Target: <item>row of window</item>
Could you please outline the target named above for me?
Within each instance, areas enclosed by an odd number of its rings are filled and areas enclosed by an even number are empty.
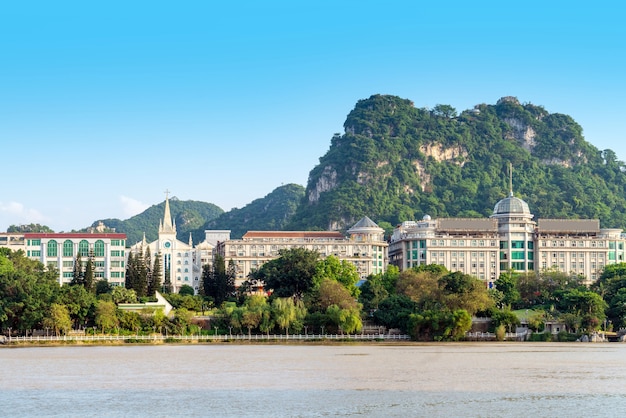
[[[552,247],[579,247],[581,248],[589,246],[593,248],[604,248],[607,246],[607,242],[602,240],[594,240],[590,241],[580,240],[573,240],[569,241],[563,240],[542,240],[539,244],[543,247],[551,246]],[[616,249],[616,247],[621,250],[625,249],[624,248],[624,243],[622,242],[609,241],[608,244],[609,249]]]

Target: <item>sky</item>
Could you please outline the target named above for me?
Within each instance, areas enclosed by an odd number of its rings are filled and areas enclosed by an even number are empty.
[[[309,173],[329,148],[333,133],[343,133],[343,122],[358,100],[377,94],[392,94],[411,100],[419,108],[448,103],[460,112],[481,103],[495,104],[500,97],[515,96],[522,102],[543,106],[548,112],[569,114],[582,126],[585,139],[601,150],[612,149],[623,162],[626,158],[623,136],[626,131],[626,26],[622,22],[626,6],[616,1],[595,2],[537,1],[514,2],[486,1],[465,2],[373,1],[131,1],[36,1],[4,2],[0,7],[0,170],[4,177],[0,189],[0,232],[12,225],[40,223],[58,232],[84,228],[101,218],[127,219],[164,200],[166,190],[179,199],[212,202],[226,211],[243,206],[290,182],[306,186]]]

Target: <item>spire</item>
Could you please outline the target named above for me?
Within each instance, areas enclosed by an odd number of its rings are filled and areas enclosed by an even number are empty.
[[[175,232],[175,224],[172,223],[172,219],[170,211],[169,198],[169,190],[164,191],[166,195],[164,216],[159,232]]]
[[[192,233],[190,231],[189,236],[189,246],[192,247],[193,247]]]

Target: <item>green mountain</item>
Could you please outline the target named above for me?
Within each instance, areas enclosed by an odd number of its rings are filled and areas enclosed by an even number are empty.
[[[130,246],[143,239],[144,231],[148,242],[156,240],[158,236],[158,228],[163,219],[165,207],[165,202],[161,202],[126,220],[112,219],[105,219],[97,221],[92,224],[93,229],[105,231],[113,228],[117,232],[127,234],[127,241]],[[182,241],[187,242],[190,234],[201,228],[206,222],[223,214],[223,210],[214,204],[196,201],[181,201],[173,196],[170,200],[170,210],[177,229],[177,238]]]
[[[416,108],[411,101],[388,95],[375,95],[358,102],[345,121],[343,135],[336,134],[332,139],[330,148],[310,174],[305,196],[287,228],[292,229],[345,229],[365,215],[386,226],[406,220],[420,219],[426,214],[436,217],[481,217],[490,215],[496,202],[509,193],[508,163],[513,165],[513,186],[515,195],[527,201],[536,218],[599,218],[603,227],[626,227],[626,168],[611,150],[600,151],[583,139],[581,127],[569,116],[546,111],[543,107],[530,104],[522,104],[514,97],[501,98],[495,105],[481,104],[458,114],[450,105],[438,105],[431,109]]]
[[[295,184],[289,184],[279,187],[263,198],[257,199],[240,209],[234,209],[221,215],[214,219],[207,222],[202,229],[197,232],[202,234],[200,239],[204,240],[204,229],[224,229],[231,230],[231,238],[240,238],[246,232],[250,230],[283,230],[289,222],[303,198],[305,190],[303,186]],[[194,235],[194,242],[200,242],[196,240],[196,235]]]
[[[426,214],[436,217],[482,217],[491,215],[494,205],[509,193],[509,163],[513,166],[513,187],[515,195],[525,200],[537,218],[599,218],[603,227],[626,228],[626,167],[611,150],[599,150],[585,140],[580,126],[568,115],[550,113],[542,107],[528,103],[522,105],[515,97],[504,97],[494,105],[480,104],[459,114],[450,105],[437,105],[432,109],[416,108],[411,101],[394,96],[375,95],[358,102],[346,118],[343,135],[335,134],[328,151],[311,171],[306,189],[296,184],[285,185],[243,207],[225,213],[213,204],[171,199],[171,212],[175,219],[180,240],[187,241],[191,232],[195,243],[203,241],[205,229],[230,229],[232,238],[240,238],[247,230],[344,230],[366,215],[388,230],[400,221],[420,219]],[[113,228],[128,235],[129,245],[139,241],[145,232],[148,240],[155,240],[165,207],[163,202],[125,221],[110,219],[94,222],[93,228]]]

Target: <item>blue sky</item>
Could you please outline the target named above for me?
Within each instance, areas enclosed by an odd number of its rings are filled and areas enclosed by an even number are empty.
[[[306,184],[309,173],[329,147],[334,132],[343,133],[343,121],[358,100],[377,94],[392,94],[412,100],[418,108],[448,103],[460,111],[507,96],[546,107],[547,111],[571,115],[583,128],[585,139],[600,149],[612,148],[621,160],[626,160],[623,138],[626,127],[625,77],[626,27],[621,20],[626,7],[618,2],[585,3],[525,1],[506,6],[494,1],[465,2],[367,1],[336,2],[238,1],[125,2],[45,1],[5,2],[0,8],[0,158],[4,180],[0,190],[0,232],[13,224],[42,223],[59,232],[83,228],[100,218],[127,218],[164,199],[166,188],[179,199],[211,202],[226,210],[244,205],[286,183]]]

